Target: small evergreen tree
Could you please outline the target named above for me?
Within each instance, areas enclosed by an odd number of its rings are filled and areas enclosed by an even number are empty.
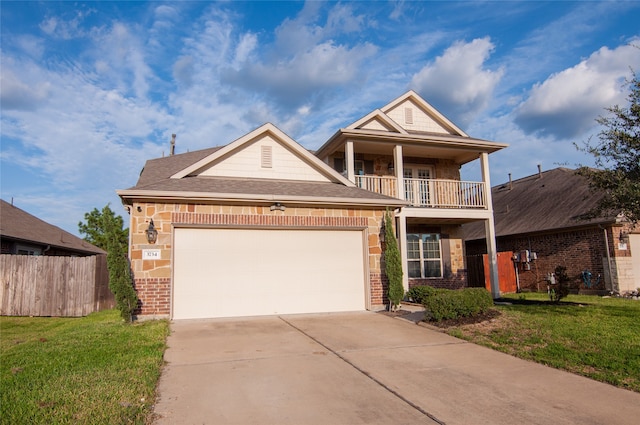
[[[390,214],[388,209],[385,215],[385,272],[389,283],[387,296],[390,301],[390,309],[396,309],[404,296],[403,277],[401,258]]]
[[[79,232],[86,235],[84,239],[89,242],[107,251],[107,266],[109,273],[109,287],[115,298],[117,307],[120,311],[124,320],[128,322],[132,320],[132,316],[138,301],[132,282],[130,266],[127,258],[128,246],[128,229],[123,229],[123,218],[114,214],[108,203],[101,211],[96,208],[89,213],[85,213],[86,223],[79,222]]]

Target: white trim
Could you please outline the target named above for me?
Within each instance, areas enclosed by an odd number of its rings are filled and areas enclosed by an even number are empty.
[[[409,90],[408,92],[392,101],[380,109],[381,109],[384,114],[409,98],[420,107],[426,114],[434,117],[441,124],[449,128],[461,136],[465,137],[469,137],[466,133],[447,118],[421,97],[413,90]]]
[[[267,123],[247,134],[182,170],[172,175],[170,178],[175,179],[180,179],[192,174],[216,161],[226,156],[232,155],[234,151],[249,143],[252,143],[256,138],[269,133],[277,139],[277,141],[290,150],[300,158],[319,172],[334,182],[341,183],[346,186],[354,187],[354,183],[345,178],[291,138],[271,123]]]
[[[358,129],[363,130],[360,127],[367,123],[372,121],[377,118],[383,123],[390,127],[394,129],[399,133],[404,134],[409,134],[406,130],[393,120],[390,118],[379,109],[376,109],[362,118],[348,126],[347,125],[347,129]],[[365,130],[368,131],[373,131],[371,130]]]
[[[390,198],[386,200],[351,198],[303,196],[264,194],[223,193],[187,192],[163,191],[133,190],[122,190],[116,192],[121,198],[129,198],[139,200],[147,200],[160,199],[165,200],[194,201],[239,202],[250,203],[271,202],[275,201],[282,202],[293,202],[314,205],[350,205],[357,206],[361,205],[368,206],[395,206],[399,207],[408,205],[405,201],[397,199]]]

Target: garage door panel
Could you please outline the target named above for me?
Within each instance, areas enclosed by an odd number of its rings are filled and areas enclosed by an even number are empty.
[[[233,317],[239,316],[361,310],[365,308],[364,301],[365,281],[362,231],[314,230],[184,229],[175,229],[173,308],[173,318]]]

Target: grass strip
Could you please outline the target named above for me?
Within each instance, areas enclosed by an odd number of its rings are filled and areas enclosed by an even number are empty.
[[[629,299],[571,295],[558,304],[549,302],[546,294],[527,293],[507,295],[505,301],[512,300],[513,304],[495,306],[501,316],[485,322],[451,326],[446,329],[451,335],[519,357],[561,369],[630,390],[640,392],[640,334],[638,330],[638,319],[640,315],[640,302]]]
[[[156,384],[160,375],[168,330],[168,321],[149,321],[130,324],[123,323],[117,310],[109,310],[78,318],[0,317],[0,424],[144,424],[150,421]]]

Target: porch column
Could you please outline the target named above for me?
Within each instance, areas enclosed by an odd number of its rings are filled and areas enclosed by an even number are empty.
[[[405,195],[403,178],[404,174],[403,169],[403,151],[401,145],[395,145],[393,151],[395,171],[397,182],[397,198],[404,200],[405,199]]]
[[[354,152],[353,141],[347,141],[345,145],[346,168],[347,170],[347,179],[352,182],[355,182],[355,169]]]
[[[482,177],[484,183],[485,197],[487,206],[488,218],[485,222],[485,232],[489,265],[489,269],[491,292],[494,299],[500,298],[500,292],[498,271],[497,262],[497,253],[495,233],[495,225],[492,200],[489,166],[488,153],[484,152],[480,154]]]
[[[404,214],[404,210],[400,210],[402,211],[397,215],[396,227],[397,225],[398,243],[398,247],[400,251],[402,268],[403,276],[403,285],[405,292],[409,290],[408,283],[408,264],[406,248],[406,217]]]

